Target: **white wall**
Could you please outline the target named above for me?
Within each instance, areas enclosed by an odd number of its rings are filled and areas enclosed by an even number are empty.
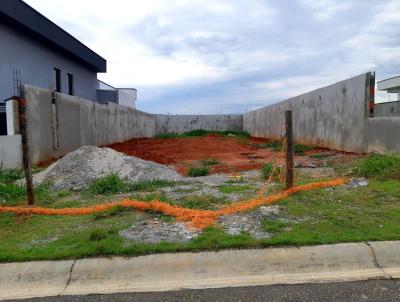
[[[7,136],[0,136],[0,169],[13,169],[22,168],[22,158],[21,139],[21,135],[11,135]]]

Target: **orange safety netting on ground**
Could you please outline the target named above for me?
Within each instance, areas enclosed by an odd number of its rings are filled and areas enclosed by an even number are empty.
[[[38,207],[18,206],[0,206],[0,212],[11,212],[19,214],[54,215],[85,215],[105,211],[111,209],[116,206],[121,206],[127,208],[133,208],[137,210],[146,211],[151,210],[175,217],[179,221],[187,221],[189,226],[202,229],[214,223],[219,216],[232,214],[247,211],[261,205],[267,205],[287,197],[294,193],[302,191],[306,191],[319,188],[331,187],[341,185],[345,183],[344,179],[339,178],[331,181],[319,182],[297,186],[273,195],[265,196],[258,194],[255,198],[226,206],[218,210],[198,210],[183,208],[171,205],[167,203],[155,200],[148,202],[127,199],[117,202],[112,202],[95,205],[90,207],[74,208],[65,208],[59,209]]]

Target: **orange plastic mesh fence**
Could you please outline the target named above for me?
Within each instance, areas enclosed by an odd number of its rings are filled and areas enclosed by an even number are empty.
[[[232,214],[247,211],[261,205],[267,205],[287,197],[294,193],[302,191],[306,191],[319,188],[331,187],[341,185],[345,183],[344,179],[339,178],[329,181],[319,182],[296,186],[292,188],[270,196],[262,196],[258,195],[254,198],[249,200],[243,201],[226,206],[218,210],[197,210],[179,207],[157,200],[146,202],[135,200],[126,199],[118,202],[113,202],[105,203],[88,207],[74,208],[63,208],[59,209],[38,207],[18,206],[0,206],[0,212],[11,212],[20,214],[55,215],[85,215],[105,211],[111,209],[116,206],[121,206],[127,208],[132,208],[143,211],[153,211],[176,217],[177,221],[187,221],[189,226],[201,229],[213,224],[219,216]]]

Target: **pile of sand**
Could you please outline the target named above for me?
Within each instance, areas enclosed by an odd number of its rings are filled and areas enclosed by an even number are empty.
[[[157,179],[178,181],[184,178],[172,168],[161,164],[126,155],[108,148],[100,148],[92,146],[84,146],[73,152],[66,155],[61,159],[51,165],[45,170],[33,176],[33,182],[35,186],[48,182],[52,188],[57,190],[70,189],[78,190],[87,188],[96,179],[115,173],[122,179],[133,181],[153,180]]]

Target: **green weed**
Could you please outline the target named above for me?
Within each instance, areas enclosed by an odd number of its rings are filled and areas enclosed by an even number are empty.
[[[97,179],[90,185],[89,190],[91,193],[96,194],[115,194],[125,192],[128,188],[127,183],[122,180],[121,180],[117,174],[113,173],[101,178]]]
[[[154,180],[146,180],[138,182],[133,183],[129,183],[128,188],[129,186],[129,190],[134,191],[145,191],[149,192],[150,191],[154,191],[159,188],[175,186],[178,182],[168,180],[156,179]]]
[[[205,166],[200,166],[202,167],[191,167],[188,172],[188,176],[193,177],[205,176],[209,174],[209,168]]]
[[[201,159],[200,162],[202,164],[205,166],[216,165],[221,163],[220,161],[214,158],[204,158],[206,159]]]
[[[354,174],[361,176],[368,177],[372,177],[384,179],[400,179],[400,154],[372,154],[366,158],[361,160],[358,164],[354,170]]]
[[[24,177],[24,173],[23,170],[19,169],[8,169],[6,170],[0,169],[0,183],[11,183],[15,181]]]

